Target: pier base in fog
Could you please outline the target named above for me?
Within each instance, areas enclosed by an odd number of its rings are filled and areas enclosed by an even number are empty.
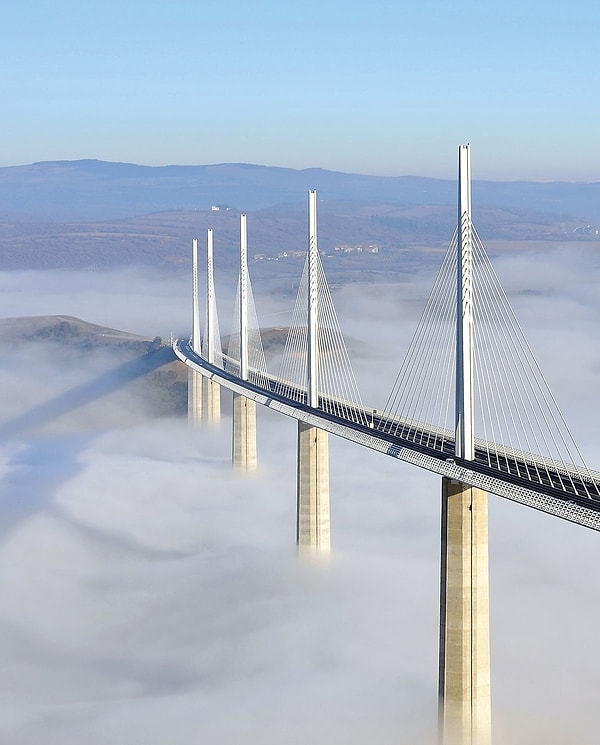
[[[439,684],[439,745],[491,745],[491,703],[490,680],[488,537],[488,514],[487,493],[481,490],[444,477],[442,483],[440,629]]]
[[[326,554],[330,552],[330,522],[328,433],[298,420],[297,494],[297,546],[300,554]]]
[[[251,472],[257,469],[256,422],[256,402],[234,392],[233,397],[233,429],[232,460],[234,469],[243,472]]]

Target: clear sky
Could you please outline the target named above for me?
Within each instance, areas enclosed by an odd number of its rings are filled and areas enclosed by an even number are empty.
[[[284,3],[271,0],[192,0],[90,0],[8,0],[3,9],[1,29],[0,165],[18,165],[40,160],[95,158],[155,165],[244,162],[300,168],[315,167],[371,174],[455,177],[457,144],[471,142],[474,178],[600,181],[600,7],[596,0],[574,0],[570,2],[459,0],[317,0]]]

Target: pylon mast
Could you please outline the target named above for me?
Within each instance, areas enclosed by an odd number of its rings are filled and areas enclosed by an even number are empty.
[[[240,378],[243,380],[248,380],[248,371],[249,367],[248,354],[248,259],[247,236],[247,214],[241,214],[240,231],[240,277],[239,281],[240,287],[240,306],[239,310],[240,322]]]
[[[215,358],[215,296],[214,275],[213,252],[214,246],[213,229],[209,228],[207,232],[207,283],[206,328],[206,337],[207,341],[206,348],[207,361],[211,364],[214,364]]]
[[[459,146],[458,232],[457,294],[456,365],[456,428],[455,451],[456,456],[468,460],[473,460],[474,456],[473,368],[473,241],[472,230],[470,145]]]
[[[309,190],[309,234],[308,257],[308,320],[307,325],[308,347],[307,391],[308,405],[317,408],[319,403],[318,394],[318,259],[319,261],[317,234],[317,190]]]
[[[192,304],[193,302],[192,313],[193,317],[192,322],[192,331],[191,346],[193,351],[199,355],[201,351],[200,324],[199,305],[198,272],[198,241],[195,237],[192,242],[192,277],[193,281],[192,296]]]

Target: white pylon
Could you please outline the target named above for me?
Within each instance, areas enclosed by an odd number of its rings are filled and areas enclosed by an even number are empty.
[[[194,238],[192,241],[192,279],[193,283],[192,294],[192,301],[193,305],[192,310],[192,329],[191,344],[192,350],[199,355],[201,351],[200,319],[199,308],[198,265],[198,239]]]
[[[192,350],[197,354],[201,354],[200,320],[198,296],[199,296],[198,285],[198,240],[193,238],[192,245],[192,331],[190,342]],[[196,427],[199,427],[203,411],[202,400],[203,379],[201,374],[189,367],[188,374],[188,420]]]
[[[248,380],[249,365],[248,344],[248,253],[247,230],[247,214],[240,214],[240,274],[239,278],[240,294],[239,300],[240,304],[239,312],[240,326],[240,378],[243,380]]]
[[[473,367],[473,249],[471,203],[471,184],[470,145],[459,145],[458,231],[457,294],[456,365],[456,392],[455,415],[456,420],[455,447],[455,456],[472,461],[474,457]]]
[[[213,257],[214,251],[214,245],[213,228],[207,229],[207,286],[206,309],[206,359],[210,364],[214,364],[215,360],[215,297],[214,274],[214,261]]]
[[[308,405],[315,408],[319,406],[318,383],[318,363],[319,351],[318,328],[318,263],[319,259],[317,233],[317,190],[309,190],[309,234],[308,257],[308,311],[307,332],[308,336],[307,401]]]
[[[208,228],[207,233],[207,261],[205,335],[203,349],[204,356],[208,363],[215,364],[217,353],[216,345],[219,344],[219,362],[221,358],[220,339],[217,335],[217,325],[216,298],[214,282],[214,243],[213,228]],[[220,422],[220,386],[214,379],[204,378],[204,392],[203,417],[212,428]]]

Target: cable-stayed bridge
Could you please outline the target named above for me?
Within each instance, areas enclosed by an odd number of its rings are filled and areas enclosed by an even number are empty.
[[[595,530],[600,529],[600,474],[588,469],[528,344],[472,222],[469,145],[459,149],[458,225],[384,408],[373,409],[362,402],[318,250],[316,191],[309,192],[308,251],[278,371],[268,369],[255,309],[248,266],[248,243],[246,215],[240,221],[240,267],[233,327],[227,350],[222,349],[215,296],[212,229],[207,236],[205,321],[201,330],[198,279],[198,241],[193,241],[193,317],[191,338],[174,342],[175,353],[189,366],[189,416],[194,422],[213,422],[219,418],[221,386],[233,391],[233,465],[243,472],[256,468],[256,402],[298,420],[297,541],[300,553],[323,554],[330,549],[328,432],[442,475],[442,526],[439,689],[441,742],[445,745],[488,745],[491,739],[487,534],[487,491]]]

